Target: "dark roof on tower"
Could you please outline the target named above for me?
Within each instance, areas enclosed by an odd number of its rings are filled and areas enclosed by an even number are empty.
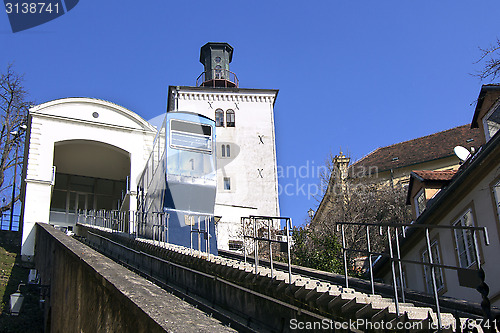
[[[201,47],[200,52],[200,62],[203,63],[203,56],[207,49],[214,48],[218,48],[223,49],[223,48],[228,52],[229,56],[229,62],[231,62],[233,53],[234,50],[232,46],[225,42],[209,42],[207,43]]]

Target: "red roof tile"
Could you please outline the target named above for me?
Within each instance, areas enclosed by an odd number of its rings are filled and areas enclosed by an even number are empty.
[[[448,181],[452,179],[455,174],[456,174],[457,170],[436,171],[430,170],[414,170],[413,173],[417,175],[419,177],[424,181]]]
[[[464,125],[444,131],[377,149],[352,165],[358,169],[363,167],[367,170],[374,167],[378,167],[378,172],[404,167],[444,158],[454,155],[453,148],[459,145],[463,146],[470,150],[471,146],[477,148],[485,143],[483,137],[480,133],[479,129],[471,129],[469,125]]]

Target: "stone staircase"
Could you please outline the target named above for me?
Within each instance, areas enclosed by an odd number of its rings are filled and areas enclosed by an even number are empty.
[[[260,265],[255,275],[255,265],[238,260],[211,255],[205,253],[175,245],[162,243],[161,247],[173,252],[173,256],[180,260],[186,260],[185,256],[201,259],[205,263],[198,266],[223,278],[255,291],[288,303],[300,309],[313,312],[336,323],[350,323],[349,330],[362,332],[369,331],[377,332],[386,329],[410,332],[427,332],[438,331],[438,316],[432,305],[428,307],[416,306],[411,303],[398,303],[399,314],[396,310],[396,302],[391,298],[360,292],[354,289],[294,273],[290,284],[288,272],[274,270],[271,277],[271,269]],[[441,312],[441,332],[462,332],[465,325],[478,327],[478,333],[483,330],[469,318],[456,318],[453,314]],[[142,242],[153,244],[151,240],[141,239]]]

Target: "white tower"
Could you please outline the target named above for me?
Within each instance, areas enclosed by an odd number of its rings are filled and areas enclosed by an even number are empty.
[[[264,89],[251,89],[239,88],[239,83],[235,74],[229,71],[229,64],[232,59],[233,48],[228,43],[208,43],[201,48],[200,61],[204,66],[205,71],[199,76],[195,87],[177,86],[169,86],[167,112],[188,111],[200,114],[216,120],[217,163],[218,175],[215,215],[222,217],[218,224],[218,245],[220,249],[237,249],[241,244],[241,217],[252,215],[279,216],[278,187],[274,118],[273,109],[278,90]]]

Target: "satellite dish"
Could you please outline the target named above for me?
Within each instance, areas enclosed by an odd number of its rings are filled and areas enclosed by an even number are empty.
[[[465,147],[461,146],[457,146],[454,148],[454,152],[461,161],[465,161],[466,160],[471,156],[471,154]]]

